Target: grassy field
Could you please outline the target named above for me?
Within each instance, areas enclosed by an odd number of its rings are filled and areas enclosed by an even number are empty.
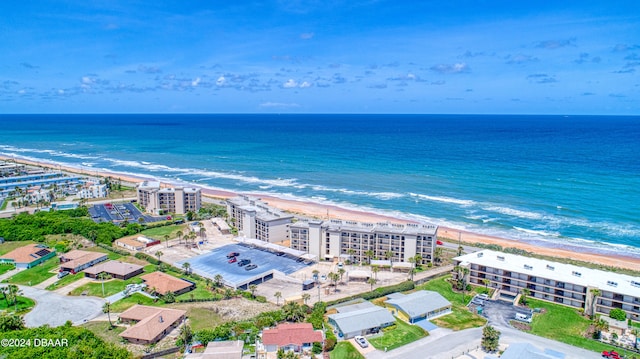
[[[615,350],[624,355],[630,355],[631,353],[597,341],[587,338],[583,336],[590,324],[590,320],[579,313],[577,309],[529,298],[529,306],[533,308],[541,308],[546,310],[545,314],[535,314],[531,326],[531,333],[540,336],[548,338],[597,352]]]
[[[15,249],[26,245],[29,244],[36,243],[33,241],[5,241],[4,243],[0,244],[0,255],[3,255]]]
[[[481,287],[474,287],[473,290],[465,295],[453,291],[451,284],[447,280],[451,276],[444,277],[435,279],[415,288],[417,289],[434,291],[439,293],[452,303],[452,313],[435,319],[431,321],[438,326],[455,330],[459,330],[482,326],[486,323],[486,319],[476,314],[472,313],[467,309],[466,305],[476,293],[485,292],[485,288]]]
[[[117,326],[111,329],[109,327],[109,321],[97,321],[95,322],[88,322],[81,325],[83,327],[89,330],[99,337],[105,341],[113,344],[120,345],[121,341],[119,335],[127,328],[123,327]],[[112,316],[112,322],[115,323],[115,316]]]
[[[15,268],[16,267],[12,264],[1,264],[0,267],[0,275],[5,273]]]
[[[26,297],[18,296],[17,301],[17,314],[24,314],[31,310],[35,306],[35,302],[31,299]],[[0,311],[7,310],[11,312],[15,311],[16,305],[11,302],[11,305],[7,305],[7,301],[3,299],[0,299]]]
[[[141,235],[159,240],[164,241],[164,236],[169,235],[171,240],[177,237],[177,231],[181,231],[186,234],[186,225],[174,225],[158,227],[142,231]]]
[[[152,305],[159,305],[163,302],[154,302],[154,300],[142,294],[138,293],[134,293],[128,297],[122,299],[110,305],[110,309],[112,313],[120,313],[128,309],[137,304],[154,306]]]
[[[382,336],[369,339],[369,342],[375,347],[380,350],[384,350],[386,348],[390,350],[400,347],[424,337],[428,335],[422,328],[406,323],[401,320],[397,319],[395,328],[385,332]]]
[[[187,309],[186,308],[190,326],[194,330],[209,329],[225,322],[221,316],[211,309],[199,307],[191,307]]]
[[[84,272],[74,274],[70,274],[60,279],[54,283],[45,288],[47,289],[45,290],[55,290],[59,288],[63,287],[76,281],[84,277]]]
[[[9,278],[8,282],[13,284],[30,285],[36,285],[57,274],[50,272],[59,265],[59,259],[55,256],[34,267],[24,270]]]
[[[343,341],[336,344],[335,349],[330,352],[330,359],[365,359],[349,341]]]
[[[102,282],[90,283],[86,284],[75,289],[71,291],[70,295],[79,296],[86,291],[88,296],[95,296],[104,298],[117,293],[124,290],[127,284],[134,283],[140,283],[141,281],[138,277],[134,277],[124,281],[119,279],[113,279],[104,281],[104,296],[103,293],[102,286]]]

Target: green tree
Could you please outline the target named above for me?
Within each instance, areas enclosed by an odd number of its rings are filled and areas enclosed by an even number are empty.
[[[110,278],[110,276],[109,274],[105,272],[102,272],[98,274],[98,279],[102,280],[101,281],[102,287],[102,296],[105,297],[104,281]]]
[[[591,317],[592,319],[595,318],[596,312],[596,307],[598,298],[601,294],[601,292],[600,290],[596,288],[592,288],[590,291],[590,292],[592,296],[591,309]]]
[[[254,299],[255,297],[255,292],[257,288],[258,287],[254,284],[250,284],[252,285],[249,285],[249,290],[251,293],[251,295]]]
[[[222,284],[223,279],[222,275],[218,274],[217,273],[214,277],[214,284],[216,287],[220,287]]]
[[[303,293],[305,294],[302,294],[303,303],[306,305],[308,301],[311,297],[312,296],[308,293]]]
[[[521,291],[521,296],[519,302],[521,304],[526,306],[527,304],[528,295],[529,297],[531,294],[530,290],[527,288],[522,288]]]
[[[620,321],[625,321],[627,318],[626,312],[624,310],[617,308],[610,310],[609,315],[610,318]]]
[[[158,250],[158,251],[155,252],[155,256],[157,257],[158,263],[160,263],[160,259],[163,255],[163,252]]]
[[[168,242],[170,238],[171,237],[167,234],[168,235],[164,235],[165,243],[165,247],[169,248],[168,247]]]
[[[371,277],[367,279],[367,283],[370,284],[371,288],[371,291],[373,291],[373,287],[376,283],[378,281],[374,278]]]
[[[344,268],[339,268],[337,273],[338,273],[340,280],[340,282],[342,282],[343,276],[345,273],[346,272]]]
[[[365,250],[364,254],[367,259],[369,264],[371,263],[371,261],[375,254],[373,250],[370,249],[366,251]]]
[[[482,348],[487,352],[492,353],[497,351],[499,347],[499,340],[501,332],[497,330],[493,327],[488,325],[483,328],[483,333],[481,343]]]
[[[441,263],[442,259],[443,251],[442,247],[436,247],[434,251],[434,262],[437,266],[438,265]]]
[[[110,303],[107,301],[103,306],[103,313],[105,313],[108,315],[108,319],[110,328],[113,328],[113,325],[110,318]]]
[[[295,301],[291,301],[283,304],[282,310],[287,321],[296,322],[301,322],[305,317],[305,309]]]
[[[377,281],[377,273],[378,273],[380,269],[377,265],[373,265],[371,268],[371,270],[374,275],[375,280]]]
[[[5,332],[24,329],[25,327],[23,317],[19,316],[20,315],[4,312],[0,313],[0,332]]]
[[[185,273],[185,274],[189,274],[190,272],[191,267],[190,263],[186,262],[182,264],[182,267]]]
[[[277,305],[279,305],[279,301],[281,297],[282,299],[282,293],[279,291],[278,291],[274,293],[274,297],[275,297],[277,301]]]

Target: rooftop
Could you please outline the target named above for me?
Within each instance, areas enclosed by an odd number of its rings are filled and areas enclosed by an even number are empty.
[[[524,273],[552,280],[581,285],[587,287],[596,287],[604,291],[608,291],[640,298],[640,279],[628,275],[594,269],[529,257],[489,250],[485,250],[453,258],[455,260],[463,263],[472,263],[513,272]]]
[[[113,275],[124,276],[131,273],[143,268],[143,266],[138,265],[129,263],[111,260],[111,261],[106,262],[98,264],[85,270],[85,273],[92,274],[96,275],[100,273],[105,272]]]
[[[87,251],[77,250],[73,250],[69,252],[62,254],[59,258],[65,262],[61,264],[61,267],[68,268],[76,268],[86,264],[92,261],[97,260],[104,257],[108,257],[106,253],[98,252]]]
[[[415,235],[435,235],[437,231],[437,226],[433,225],[408,223],[406,224],[399,224],[383,222],[374,223],[350,221],[335,219],[321,222],[321,225],[332,231],[351,231],[373,233],[408,234]],[[319,223],[316,221],[312,221],[300,220],[290,226],[292,227],[305,228],[309,228],[310,223],[315,224]]]
[[[154,272],[147,274],[140,277],[150,289],[155,289],[156,292],[163,295],[169,292],[177,292],[186,288],[193,286],[193,283],[172,276],[162,272]]]
[[[209,342],[207,345],[205,350],[202,354],[201,359],[241,359],[243,352],[243,341],[238,340],[234,341],[225,341]]]
[[[269,206],[257,198],[253,198],[248,196],[240,195],[226,200],[230,203],[246,211],[250,211],[252,210],[256,212],[256,218],[265,221],[270,221],[282,219],[290,219],[294,217],[289,214],[283,212],[275,208]]]
[[[136,248],[140,247],[144,247],[147,245],[146,244],[136,239],[132,238],[121,238],[115,241],[120,243],[135,247]]]
[[[52,252],[55,252],[55,250],[49,248],[45,245],[38,243],[34,243],[36,244],[31,244],[18,248],[0,257],[0,258],[5,259],[12,259],[16,263],[30,263],[43,257],[47,255]]]
[[[147,341],[151,341],[157,337],[185,315],[186,311],[182,310],[136,305],[120,314],[121,319],[138,321],[139,322],[130,327],[119,335],[122,337]]]
[[[324,338],[322,332],[314,330],[311,323],[282,323],[275,328],[263,330],[262,337],[262,342],[266,345],[286,346],[291,344],[300,346],[304,343],[322,342]]]
[[[451,306],[451,303],[438,293],[431,291],[420,290],[412,293],[400,296],[399,293],[395,293],[394,298],[386,300],[386,303],[393,305],[406,313],[412,318],[419,316],[444,307]]]
[[[369,302],[365,302],[371,305],[363,305],[363,303],[357,303],[358,309],[356,310],[352,310],[347,306],[339,308],[340,313],[329,315],[329,316],[338,326],[343,333],[349,333],[358,332],[372,328],[379,327],[387,323],[395,323],[395,318],[389,311],[384,308],[375,305]]]

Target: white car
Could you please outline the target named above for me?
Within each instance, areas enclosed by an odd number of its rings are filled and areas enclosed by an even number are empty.
[[[363,348],[367,348],[369,345],[365,338],[362,336],[357,336],[354,338],[357,343]]]

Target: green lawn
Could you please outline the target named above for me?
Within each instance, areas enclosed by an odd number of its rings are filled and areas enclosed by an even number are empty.
[[[177,237],[177,232],[182,231],[184,235],[186,233],[185,229],[187,225],[182,225],[172,225],[153,228],[142,231],[140,234],[148,237],[160,240],[164,243],[164,236],[169,235],[171,240]]]
[[[134,283],[140,283],[141,281],[138,277],[134,277],[124,281],[119,279],[113,279],[104,281],[104,294],[103,296],[102,284],[101,280],[95,283],[89,283],[79,287],[73,290],[70,294],[75,296],[82,295],[82,293],[86,291],[88,296],[107,297],[117,293],[124,290],[127,284]]]
[[[118,335],[123,332],[126,328],[121,326],[117,326],[110,329],[108,321],[96,321],[94,322],[88,322],[81,325],[83,327],[89,330],[102,339],[106,342],[111,343],[117,345],[121,345],[121,337]],[[115,323],[116,317],[112,315],[112,323],[116,324]]]
[[[0,264],[0,275],[5,273],[15,268],[16,267],[12,264]]]
[[[396,318],[396,327],[384,333],[382,336],[368,339],[371,344],[376,348],[383,351],[386,348],[390,350],[400,347],[424,337],[428,335],[423,329],[417,326],[406,323]]]
[[[330,353],[330,359],[365,359],[349,341],[343,341],[338,343],[335,347]]]
[[[452,313],[446,315],[435,319],[431,321],[438,326],[455,330],[459,330],[482,326],[486,324],[486,319],[478,315],[471,312],[467,309],[466,305],[476,293],[485,292],[485,287],[473,287],[472,291],[464,295],[464,300],[462,293],[454,292],[451,285],[447,280],[450,276],[438,278],[416,287],[416,289],[434,291],[439,293],[452,303]]]
[[[59,259],[55,256],[36,266],[22,271],[9,278],[8,282],[13,284],[30,285],[36,285],[53,276],[56,275],[52,270],[59,266]]]
[[[213,310],[208,308],[202,307],[195,307],[186,309],[189,320],[189,324],[194,331],[204,329],[209,329],[225,322],[224,318],[223,318],[217,313]],[[177,309],[181,309],[181,307],[177,305],[170,305]]]
[[[60,279],[54,283],[45,288],[47,289],[45,290],[55,290],[61,288],[78,280],[84,277],[84,272],[80,272],[75,274],[70,274]]]
[[[4,243],[0,244],[0,255],[3,255],[15,249],[26,245],[29,244],[36,243],[33,241],[5,241]]]
[[[31,299],[26,297],[18,296],[17,301],[17,313],[24,314],[29,311],[35,306],[35,302]],[[14,312],[16,305],[12,303],[9,305],[7,305],[7,301],[2,297],[0,300],[0,311],[6,310]]]
[[[547,313],[534,315],[531,325],[531,333],[537,335],[555,340],[597,352],[614,350],[614,347],[585,337],[584,334],[590,324],[590,320],[579,313],[577,309],[534,299],[528,298],[528,307],[545,309]],[[630,353],[620,349],[615,348],[620,354],[629,355]]]
[[[159,305],[163,302],[154,302],[154,300],[142,294],[138,293],[134,293],[128,297],[122,299],[112,304],[111,304],[110,308],[111,312],[116,313],[120,313],[124,311],[137,304],[154,306],[152,305]]]

